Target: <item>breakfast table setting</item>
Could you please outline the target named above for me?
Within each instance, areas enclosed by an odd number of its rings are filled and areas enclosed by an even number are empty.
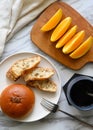
[[[93,40],[93,0],[15,0],[4,0],[0,2],[0,81],[1,79],[0,86],[0,130],[48,130],[93,130],[93,90],[92,86],[93,78],[93,44],[92,46]],[[4,113],[2,105],[7,103],[3,101],[3,95],[6,96],[1,92],[8,86],[12,84],[26,84],[22,79],[13,79],[13,77],[9,75],[13,73],[9,69],[12,65],[16,65],[21,60],[29,57],[39,57],[40,61],[38,63],[38,59],[36,59],[38,66],[44,68],[51,68],[56,72],[50,77],[49,84],[53,79],[53,84],[57,86],[56,91],[52,93],[48,91],[49,92],[43,92],[48,90],[46,85],[46,90],[42,91],[37,86],[31,88],[35,94],[35,102],[33,110],[25,116],[21,118],[12,118],[8,116]],[[53,18],[50,22],[50,27],[56,23],[58,15],[64,22],[64,19],[69,18],[68,23],[71,28],[74,26],[80,32],[85,36],[84,43],[88,43],[86,48],[82,49],[87,52],[85,52],[83,57],[82,51],[78,53],[81,57],[74,59],[70,58],[68,53],[64,53],[62,49],[55,47],[55,41],[49,40],[52,33],[52,29],[43,32],[42,28],[51,17]],[[90,101],[85,97],[82,97],[82,91],[88,94]],[[79,104],[85,103],[88,107],[82,105],[78,106]],[[86,89],[90,88],[91,92],[88,93]],[[78,102],[78,105],[73,102],[72,99]],[[86,86],[85,89],[80,88],[82,87]],[[76,87],[76,91],[72,88]],[[7,106],[9,110],[11,110],[11,108]],[[58,23],[53,28],[55,29]],[[77,82],[82,81],[82,84]],[[57,30],[55,34],[59,33]],[[75,33],[73,30],[73,36]],[[89,38],[91,40],[85,40]],[[20,77],[25,79],[26,81],[25,77]],[[12,78],[12,80],[7,78]],[[52,101],[52,106],[50,105]],[[60,11],[57,13],[55,12]],[[90,43],[90,49],[89,45]]]

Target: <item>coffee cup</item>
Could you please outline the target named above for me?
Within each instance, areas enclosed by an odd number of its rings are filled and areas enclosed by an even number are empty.
[[[92,110],[93,108],[93,94],[92,96],[93,92],[93,78],[92,78],[88,76],[78,75],[80,76],[76,76],[70,80],[68,84],[66,86],[66,91],[65,91],[67,99],[70,105],[72,105],[76,108],[80,110],[85,110],[83,111],[88,110]]]

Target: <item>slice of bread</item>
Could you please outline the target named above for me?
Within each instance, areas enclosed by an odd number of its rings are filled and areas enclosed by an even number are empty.
[[[49,78],[53,75],[54,75],[55,72],[54,71],[52,68],[45,68],[41,67],[37,67],[31,70],[27,73],[24,75],[23,76],[23,77],[26,82],[30,80],[44,80]]]
[[[39,56],[32,56],[34,57],[30,57],[19,60],[13,64],[6,74],[6,76],[12,80],[16,81],[18,79],[26,72],[37,66],[40,62],[41,61],[41,57]]]
[[[57,90],[57,85],[51,80],[47,79],[45,80],[35,80],[27,82],[27,85],[30,87],[34,87],[39,89],[43,91],[50,92],[56,92]]]

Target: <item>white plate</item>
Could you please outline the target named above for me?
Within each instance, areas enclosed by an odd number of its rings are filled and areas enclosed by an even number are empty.
[[[43,92],[35,88],[32,88],[35,94],[35,105],[33,111],[23,118],[17,119],[16,119],[17,121],[26,122],[31,122],[36,121],[43,118],[49,114],[51,112],[49,112],[43,108],[40,104],[42,97],[43,97],[53,102],[53,103],[57,103],[59,99],[61,91],[61,82],[60,77],[58,73],[58,71],[52,63],[47,59],[43,56],[39,54],[35,53],[25,52],[21,53],[18,53],[10,56],[0,63],[0,94],[4,88],[11,84],[15,83],[16,82],[14,82],[10,80],[6,77],[6,73],[13,63],[18,60],[21,59],[35,55],[39,55],[41,57],[41,61],[39,65],[38,66],[53,68],[55,70],[55,74],[52,76],[52,80],[57,84],[57,92],[55,93]],[[22,80],[23,79],[19,79],[16,83],[24,83]]]

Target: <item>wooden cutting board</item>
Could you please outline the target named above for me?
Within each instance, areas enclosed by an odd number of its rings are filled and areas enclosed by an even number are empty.
[[[86,63],[91,62],[93,62],[93,45],[90,51],[84,56],[80,58],[75,60],[71,59],[68,55],[62,53],[62,48],[60,49],[56,49],[55,47],[56,43],[54,43],[50,42],[50,37],[53,30],[48,32],[43,32],[40,30],[41,28],[51,17],[59,8],[62,8],[63,14],[63,19],[68,16],[72,17],[72,25],[70,26],[77,25],[78,25],[78,31],[83,30],[85,30],[86,34],[85,38],[84,40],[90,36],[91,34],[93,37],[93,29],[92,25],[91,25],[77,12],[71,7],[65,3],[63,2],[54,2],[54,3],[49,6],[49,7],[44,10],[44,11],[37,20],[32,29],[30,34],[32,42],[37,45],[40,49],[53,58],[59,62],[72,69],[77,70],[83,67]]]

